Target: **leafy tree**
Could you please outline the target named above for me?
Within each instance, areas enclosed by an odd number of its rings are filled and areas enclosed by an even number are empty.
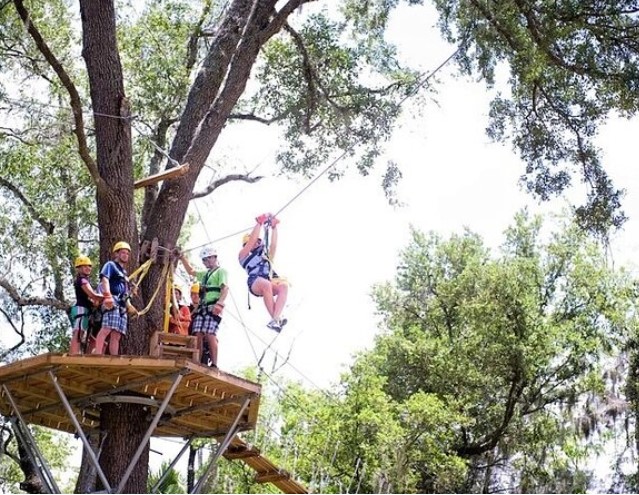
[[[639,70],[639,42],[637,37],[639,5],[633,0],[614,2],[560,0],[548,1],[511,0],[495,2],[484,0],[432,0],[439,15],[439,27],[444,37],[458,47],[455,57],[462,74],[476,76],[499,90],[491,105],[488,135],[499,141],[510,141],[527,165],[521,181],[531,193],[544,200],[561,193],[579,179],[587,186],[587,199],[575,211],[580,226],[604,235],[611,226],[619,227],[626,218],[620,206],[624,191],[617,189],[606,172],[594,139],[600,126],[613,113],[628,118],[636,116],[639,104],[637,85]],[[360,29],[382,35],[398,0],[379,0],[370,2],[349,2],[349,9]],[[406,4],[429,4],[423,0],[407,0]]]
[[[156,239],[170,251],[176,246],[190,200],[236,180],[252,182],[258,178],[221,164],[215,164],[216,176],[207,184],[195,185],[222,130],[234,123],[279,124],[287,138],[278,157],[284,171],[309,174],[338,151],[352,158],[364,174],[379,155],[406,96],[426,82],[396,63],[394,50],[383,39],[357,29],[346,1],[343,9],[330,13],[322,8],[300,11],[306,0],[273,1],[235,0],[226,4],[165,0],[142,6],[103,0],[79,1],[79,14],[64,1],[42,3],[19,0],[0,3],[2,68],[0,94],[6,125],[1,128],[0,216],[3,226],[0,286],[3,291],[3,316],[30,324],[47,323],[42,339],[32,341],[33,354],[49,348],[53,340],[63,344],[66,321],[63,311],[69,306],[70,261],[79,252],[99,254],[101,264],[107,260],[114,242],[125,239],[133,246],[132,259],[137,261],[139,244]],[[110,431],[101,458],[108,480],[119,480],[148,423],[137,405],[103,406],[102,423]],[[146,355],[151,332],[160,326],[162,309],[158,300],[144,318],[132,322],[122,352]],[[168,168],[187,163],[190,167],[184,176],[145,189],[143,199],[134,195],[134,178],[161,170],[165,155],[141,134],[148,131],[159,148],[169,148]],[[154,265],[133,303],[144,308],[161,280],[162,266]],[[137,493],[146,490],[148,451],[123,490]]]
[[[521,213],[506,234],[506,241],[495,257],[476,234],[469,232],[444,240],[435,234],[426,235],[414,230],[412,242],[403,253],[396,283],[379,286],[374,294],[389,331],[378,338],[374,349],[365,358],[385,382],[384,390],[392,400],[402,404],[424,394],[435,396],[445,408],[462,418],[453,430],[452,452],[467,462],[469,468],[464,491],[486,491],[562,492],[585,489],[588,480],[587,459],[606,438],[591,434],[602,417],[594,417],[587,428],[583,420],[594,402],[604,403],[608,414],[612,409],[614,390],[604,377],[611,357],[617,355],[637,327],[634,282],[624,271],[614,271],[607,265],[604,253],[573,226],[544,238],[541,221]],[[417,490],[432,490],[431,474],[422,471]],[[512,479],[512,485],[503,486],[503,474]]]
[[[176,246],[190,200],[237,180],[252,182],[258,178],[222,163],[213,164],[215,175],[207,185],[197,181],[223,130],[234,124],[247,122],[278,125],[285,137],[277,159],[285,172],[310,174],[331,156],[343,153],[363,173],[367,173],[381,153],[404,100],[429,84],[429,77],[401,67],[383,35],[388,15],[398,1],[363,2],[344,0],[336,10],[332,4],[310,6],[308,0],[234,0],[224,3],[163,0],[142,6],[105,0],[80,0],[79,14],[63,0],[42,3],[15,0],[0,2],[0,99],[4,124],[0,130],[0,224],[6,234],[0,246],[0,285],[3,289],[3,316],[22,322],[46,322],[47,338],[33,340],[29,353],[63,345],[66,322],[63,310],[69,306],[70,261],[79,251],[99,253],[101,263],[107,260],[113,243],[124,238],[133,246],[132,260],[138,260],[138,245],[154,239],[170,251]],[[568,63],[557,63],[555,47],[538,40],[535,20],[553,21],[552,10],[520,4],[485,8],[479,2],[438,4],[450,26],[450,39],[463,41],[459,57],[463,63],[479,53],[479,65],[489,77],[497,60],[510,60],[516,84],[511,107],[501,100],[494,108],[511,117],[504,122],[527,122],[516,141],[534,171],[566,160],[581,164],[595,192],[581,217],[618,224],[618,193],[613,189],[588,141],[598,121],[612,108],[633,114],[634,38],[626,36],[636,22],[624,4],[602,8],[595,4],[561,4],[559,26],[569,28],[572,14],[589,37],[583,48],[568,41],[582,39],[560,29],[545,29],[544,36],[565,44]],[[146,426],[138,405],[104,406],[103,422],[111,431],[101,456],[109,480],[118,480]],[[145,189],[142,199],[134,195],[134,178],[161,170],[165,156],[141,135],[147,130],[159,147],[169,149],[168,169],[181,162],[191,165],[186,175]],[[144,318],[133,322],[122,350],[130,354],[145,354],[153,328],[158,328],[163,310],[158,300]],[[159,263],[148,274],[134,303],[145,307],[162,278]],[[124,490],[138,493],[146,488],[148,454],[144,455]],[[543,63],[538,82],[529,76],[531,54],[537,54]],[[567,174],[548,174],[548,192],[560,190]],[[508,45],[508,33],[491,8],[498,13],[524,42]],[[398,176],[397,166],[390,163],[384,184],[390,187]],[[596,59],[594,37],[610,41],[601,45],[603,63]],[[566,95],[562,88],[588,89]],[[555,131],[572,131],[572,139]],[[506,135],[494,126],[493,136]],[[525,18],[527,30],[515,22]],[[579,110],[576,118],[567,111]]]
[[[576,174],[588,187],[587,202],[575,210],[579,223],[595,232],[605,233],[609,226],[619,226],[626,218],[621,208],[622,191],[615,188],[605,169],[594,141],[599,127],[609,115],[616,113],[625,117],[635,116],[639,107],[637,84],[639,72],[639,42],[637,36],[639,7],[635,1],[604,2],[592,1],[540,1],[512,0],[501,2],[477,0],[434,1],[440,14],[440,28],[447,39],[464,47],[456,56],[463,73],[476,74],[492,86],[499,80],[498,73],[502,67],[508,72],[507,88],[494,99],[491,106],[488,134],[499,141],[509,139],[527,164],[524,182],[529,191],[543,199],[560,193],[570,186]]]
[[[172,494],[179,493],[185,493],[184,486],[177,471],[173,468],[168,471],[168,472],[154,493]],[[151,489],[156,485],[167,469],[169,465],[169,462],[163,462],[157,472],[150,474],[148,481],[148,492],[152,494]]]
[[[30,470],[30,464],[27,454],[14,439],[11,429],[3,425],[0,438],[0,489],[5,493],[16,493],[20,491],[28,493],[45,493],[44,488],[35,471]],[[43,454],[47,460],[49,468],[54,472],[59,473],[68,469],[68,460],[71,454],[71,447],[68,435],[59,433],[46,428],[34,427],[32,433]],[[59,487],[66,491],[64,486]]]

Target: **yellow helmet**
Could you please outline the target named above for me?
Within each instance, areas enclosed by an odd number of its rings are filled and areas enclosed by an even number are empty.
[[[118,241],[113,247],[112,252],[114,252],[114,253],[122,249],[126,249],[130,251],[131,251],[131,247],[130,246],[127,242],[123,241]]]
[[[181,294],[182,292],[182,288],[181,286],[177,284],[173,284],[172,287],[172,288],[174,291],[176,290],[180,292]]]
[[[74,266],[77,268],[83,266],[92,266],[92,263],[89,257],[81,255],[75,259]]]
[[[200,285],[198,281],[195,281],[191,286],[191,293],[199,293],[200,289]]]
[[[248,241],[250,238],[250,233],[249,235],[248,233],[244,235],[242,239],[242,245],[245,245]]]

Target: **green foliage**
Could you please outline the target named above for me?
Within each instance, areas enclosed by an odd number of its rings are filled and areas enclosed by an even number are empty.
[[[378,286],[374,295],[390,331],[379,337],[368,359],[374,360],[374,368],[387,382],[384,388],[393,400],[405,402],[418,394],[432,394],[462,419],[453,430],[452,451],[472,463],[466,490],[475,491],[474,484],[494,481],[487,469],[480,475],[474,471],[494,455],[517,473],[512,489],[549,491],[568,490],[556,473],[565,472],[576,483],[586,483],[585,454],[594,450],[602,438],[582,440],[574,411],[580,409],[587,398],[611,393],[603,378],[606,357],[615,355],[637,326],[633,282],[626,274],[609,269],[602,251],[574,227],[567,227],[544,241],[541,222],[521,213],[507,232],[499,257],[492,256],[477,236],[469,232],[443,240],[435,234],[425,235],[414,230],[411,245],[403,252],[396,283]],[[433,485],[422,485],[419,489],[431,489]]]
[[[435,5],[440,13],[440,28],[448,40],[464,47],[457,57],[463,73],[476,73],[491,85],[495,83],[498,67],[509,70],[508,92],[498,94],[491,106],[488,134],[498,140],[509,139],[527,164],[525,184],[529,190],[543,199],[560,193],[571,185],[574,175],[579,175],[589,188],[585,204],[575,210],[579,225],[604,235],[611,226],[618,227],[626,219],[621,209],[622,191],[616,189],[606,173],[594,142],[598,128],[610,114],[618,113],[628,117],[636,114],[639,106],[637,87],[639,71],[639,45],[636,35],[638,24],[635,1],[607,2],[590,1],[488,2],[478,0],[436,1]]]
[[[59,479],[60,473],[65,473],[68,469],[68,459],[72,452],[72,447],[69,434],[60,433],[46,428],[36,427],[32,427],[31,431],[39,447],[55,477]],[[24,479],[24,475],[18,463],[19,457],[17,449],[15,437],[13,435],[10,442],[6,446],[8,453],[0,456],[0,489],[5,493],[21,493],[19,485]],[[7,440],[8,436],[6,431],[4,431],[2,441],[3,445]]]
[[[168,472],[158,487],[153,493],[173,494],[178,493],[186,493],[185,486],[183,481],[176,470],[172,468]],[[151,490],[158,482],[168,468],[170,463],[168,462],[163,462],[157,472],[150,473],[147,481],[148,493],[152,493]]]
[[[269,121],[280,122],[285,130],[286,145],[277,156],[285,171],[302,173],[309,175],[320,166],[325,165],[338,149],[357,159],[357,168],[363,174],[367,174],[382,151],[384,143],[389,137],[406,95],[413,92],[418,82],[418,74],[397,65],[394,48],[383,41],[383,37],[376,37],[374,32],[357,30],[359,22],[351,23],[352,9],[346,7],[344,18],[336,20],[325,10],[308,16],[296,31],[291,30],[272,40],[264,49],[264,62],[259,66],[256,77],[260,85],[254,96],[244,104],[245,108]],[[335,178],[340,172],[332,171]],[[352,32],[353,40],[347,39]]]

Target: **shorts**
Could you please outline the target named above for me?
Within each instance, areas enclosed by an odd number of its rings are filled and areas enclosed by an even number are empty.
[[[190,328],[192,334],[196,334],[199,333],[216,335],[220,324],[222,319],[219,315],[214,315],[208,312],[204,314],[198,312],[194,316],[192,321],[191,330]]]
[[[76,305],[70,308],[69,318],[70,318],[73,331],[87,331],[89,327],[89,318],[90,310],[85,307]]]
[[[262,297],[261,295],[255,294],[252,290],[252,286],[255,281],[259,278],[263,278],[267,280],[271,280],[267,277],[266,277],[259,275],[249,275],[248,280],[247,278],[247,283],[249,291],[251,294],[257,297]]]
[[[128,317],[125,308],[116,305],[112,310],[103,311],[101,328],[109,328],[118,332],[126,336],[127,331]]]

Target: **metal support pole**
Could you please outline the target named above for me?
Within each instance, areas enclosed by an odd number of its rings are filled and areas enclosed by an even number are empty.
[[[122,493],[125,485],[128,480],[144,449],[152,434],[160,420],[163,413],[170,401],[184,374],[178,374],[173,382],[148,429],[139,445],[137,450],[130,462],[115,492],[118,494]]]
[[[61,493],[35,440],[23,418],[9,390],[6,385],[2,385],[3,390],[10,403],[15,414],[12,420],[12,424],[16,427],[16,434],[19,430],[24,436],[23,440],[28,454],[36,469],[40,478],[47,487],[51,493]]]
[[[250,402],[250,398],[248,396],[244,401],[235,419],[223,440],[218,447],[218,449],[212,457],[211,461],[205,473],[200,478],[194,487],[191,493],[195,494],[199,493],[208,477],[209,477],[212,470],[220,456],[225,452],[233,438],[237,432],[238,426],[240,419]]]
[[[73,423],[80,438],[84,446],[87,450],[90,462],[94,466],[101,481],[107,492],[111,492],[111,487],[101,467],[92,447],[88,441],[78,420],[63,390],[57,382],[57,378],[50,370],[48,374],[60,398],[69,417]]]
[[[167,476],[177,463],[181,457],[194,440],[194,437],[190,437],[184,445],[180,451],[171,463],[166,469],[160,478],[151,489],[151,493],[156,493],[156,491]]]

